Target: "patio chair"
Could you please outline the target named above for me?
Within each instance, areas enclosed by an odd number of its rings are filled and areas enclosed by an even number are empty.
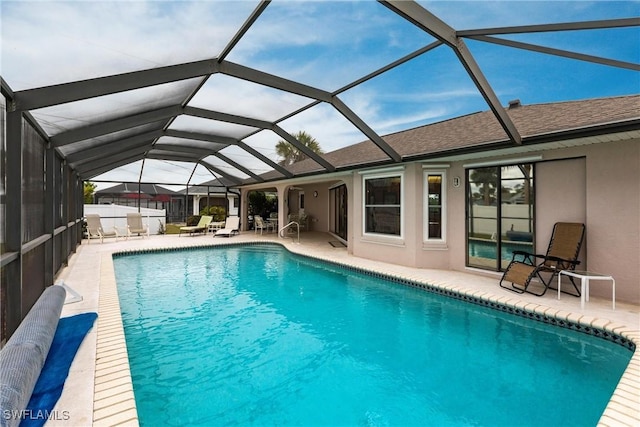
[[[523,251],[513,251],[512,259],[500,281],[500,286],[511,291],[522,293],[526,292],[541,297],[550,287],[559,271],[566,270],[574,270],[576,266],[580,264],[578,258],[584,237],[585,229],[584,224],[559,222],[554,225],[553,233],[547,251],[545,255],[533,254]],[[544,287],[541,292],[536,292],[529,289],[533,280],[536,276]],[[571,276],[570,278],[576,293],[565,292],[575,296],[580,296],[580,290]],[[547,281],[542,276],[547,274],[551,274]],[[522,256],[521,260],[515,259]],[[538,258],[542,261],[537,262]]]
[[[299,219],[299,225],[300,231],[305,231],[308,229],[308,225],[309,217],[305,214],[300,214]]]
[[[119,234],[116,228],[112,230],[107,231],[102,227],[100,215],[98,214],[86,214],[85,218],[87,225],[87,233],[88,243],[90,244],[91,239],[100,239],[100,243],[103,243],[104,238],[111,237],[115,237],[117,241]]]
[[[261,216],[255,216],[254,219],[254,231],[256,234],[258,229],[259,229],[262,235],[265,228],[269,233],[269,230],[273,230],[274,228],[272,223],[264,221]]]
[[[289,222],[294,222],[298,223],[299,231],[303,231],[307,230],[308,226],[308,217],[306,214],[302,213],[300,214],[291,214],[288,216]],[[289,228],[289,232],[294,232],[294,228]]]
[[[127,231],[126,238],[136,235],[144,237],[145,233],[149,237],[149,229],[148,225],[142,223],[142,215],[139,213],[127,213]]]
[[[184,232],[191,235],[195,233],[206,233],[208,230],[209,224],[212,222],[213,218],[212,216],[203,215],[196,226],[186,226],[180,227],[179,232],[179,236]]]
[[[239,233],[239,228],[240,218],[237,216],[231,216],[226,219],[225,227],[222,229],[217,231],[214,235],[214,237],[219,236],[231,237],[232,236]]]

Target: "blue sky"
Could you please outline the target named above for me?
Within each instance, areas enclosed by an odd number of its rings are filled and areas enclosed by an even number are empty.
[[[2,1],[2,76],[14,90],[22,89],[216,57],[258,3],[254,1],[109,1]],[[331,92],[435,40],[376,1],[284,1],[274,0],[226,59]],[[489,109],[451,50],[442,46],[340,95],[341,99],[381,135],[483,110]],[[466,43],[503,105],[516,98],[528,104],[640,93],[640,73],[474,41]],[[419,3],[457,30],[480,28],[636,17],[640,16],[640,1],[535,1],[423,1]],[[214,74],[190,105],[274,120],[308,103],[308,99]],[[509,39],[635,63],[640,63],[640,28],[502,36]],[[291,133],[304,129],[317,139],[326,152],[367,139],[330,106],[320,105],[282,123],[282,127]],[[148,94],[132,95],[112,96],[105,116],[102,100],[37,112],[36,117],[46,122],[53,133],[122,111],[152,105],[156,100]],[[275,160],[274,147],[280,137],[263,131],[246,141]],[[197,119],[185,119],[176,124],[187,130],[207,126]],[[154,93],[159,98],[169,98],[180,86],[176,85]],[[229,158],[250,161],[240,150],[228,149]],[[81,120],[70,120],[80,109],[84,115]],[[263,172],[264,163],[255,169]]]

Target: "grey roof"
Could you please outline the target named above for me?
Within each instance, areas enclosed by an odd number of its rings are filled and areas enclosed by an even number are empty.
[[[215,194],[226,193],[230,187],[235,186],[235,182],[232,181],[223,177],[208,181],[195,185],[188,186],[188,194]],[[187,193],[187,189],[178,191],[181,195]]]
[[[149,195],[156,195],[160,194],[169,195],[178,195],[179,193],[156,184],[144,183],[139,184],[137,183],[123,183],[111,187],[102,189],[95,192],[96,195],[113,194],[117,194],[136,193],[140,190],[141,193]]]
[[[519,130],[522,137],[522,145],[535,144],[600,134],[631,130],[640,130],[640,95],[626,96],[532,105],[517,105],[506,109],[507,114]],[[508,137],[494,116],[490,111],[484,111],[387,135],[383,137],[387,144],[399,153],[405,161],[419,159],[434,159],[460,152],[478,152],[516,146]],[[389,161],[375,145],[369,140],[322,155],[326,160],[336,166],[337,170],[360,168]],[[314,161],[307,159],[287,167],[295,175],[321,173]],[[277,174],[267,173],[261,177],[266,180],[277,179]]]

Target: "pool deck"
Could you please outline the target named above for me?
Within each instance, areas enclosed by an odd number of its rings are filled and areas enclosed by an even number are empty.
[[[93,328],[85,339],[74,361],[62,395],[52,413],[56,416],[46,422],[46,426],[137,426],[138,422],[117,293],[111,254],[115,252],[262,241],[277,241],[293,252],[435,286],[465,295],[557,319],[562,319],[618,334],[634,342],[637,349],[599,423],[603,426],[640,426],[640,306],[616,302],[616,310],[612,310],[611,299],[592,298],[581,311],[579,298],[564,295],[558,300],[556,291],[549,291],[542,297],[510,292],[498,286],[500,276],[490,277],[474,274],[473,270],[461,272],[412,268],[363,259],[350,255],[344,247],[334,247],[328,242],[337,240],[327,233],[307,232],[301,234],[300,243],[287,239],[279,239],[274,233],[261,235],[250,231],[230,238],[209,235],[189,236],[166,235],[124,240],[105,239],[104,243],[83,241],[57,278],[83,296],[83,301],[64,305],[62,317],[92,311],[98,312],[97,326]],[[579,399],[578,395],[569,398]]]

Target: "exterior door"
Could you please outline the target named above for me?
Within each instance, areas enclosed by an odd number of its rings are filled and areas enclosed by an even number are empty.
[[[516,164],[516,165],[484,167],[467,170],[467,266],[499,271],[506,267],[512,258],[513,251],[520,250],[534,253],[534,181],[533,164]]]
[[[330,189],[330,231],[346,241],[347,239],[347,216],[348,212],[347,205],[347,189],[345,184]]]

